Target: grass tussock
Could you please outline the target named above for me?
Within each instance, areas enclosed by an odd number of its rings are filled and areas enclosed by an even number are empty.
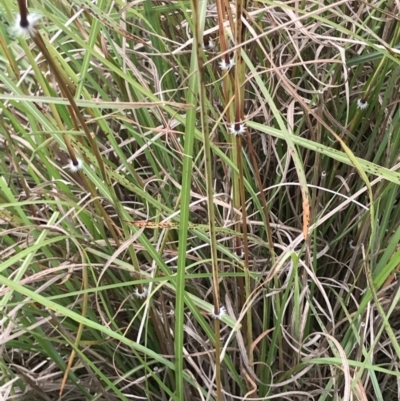
[[[399,160],[399,26],[397,2],[323,1],[216,0],[111,2],[43,1],[0,1],[0,397],[5,400],[175,400],[395,400],[399,391],[399,290],[397,272],[400,263],[398,189],[400,183]]]

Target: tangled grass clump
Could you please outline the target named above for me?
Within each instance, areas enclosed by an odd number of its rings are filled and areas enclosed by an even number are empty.
[[[225,400],[390,400],[399,392],[398,267],[400,263],[398,189],[399,181],[399,32],[397,2],[317,1],[288,2],[249,0],[111,2],[107,0],[51,2],[0,0],[0,319],[1,369],[0,396],[8,400]]]

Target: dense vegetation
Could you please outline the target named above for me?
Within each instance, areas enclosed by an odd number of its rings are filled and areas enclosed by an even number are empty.
[[[399,1],[302,0],[298,1],[249,0],[181,1],[140,0],[132,2],[99,0],[95,5],[86,0],[29,1],[27,14],[24,1],[0,0],[0,368],[0,394],[3,400],[227,400],[395,400],[399,391],[399,287],[396,272],[400,265],[398,187],[400,183],[399,146]]]

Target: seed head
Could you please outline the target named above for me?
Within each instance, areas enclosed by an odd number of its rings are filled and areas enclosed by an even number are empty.
[[[205,50],[209,50],[213,48],[214,47],[214,43],[212,39],[209,35],[205,35],[203,41],[203,49]]]
[[[137,288],[135,289],[134,294],[137,298],[142,299],[142,298],[146,298],[148,294],[148,289],[147,287],[143,287],[143,291],[140,291],[139,288]]]
[[[364,99],[358,99],[357,104],[357,108],[359,108],[361,110],[365,110],[368,106],[368,102],[363,100]]]
[[[229,129],[230,133],[236,136],[238,135],[242,135],[245,133],[246,129],[246,125],[243,123],[238,122],[236,123],[232,123]]]
[[[234,58],[230,58],[228,61],[224,60],[220,61],[219,63],[219,67],[223,70],[229,71],[235,64]]]
[[[37,31],[36,24],[42,17],[41,15],[32,13],[27,15],[25,18],[21,18],[21,14],[17,14],[15,18],[14,24],[9,28],[10,33],[16,37],[22,37],[26,38],[35,36]]]
[[[221,320],[221,319],[227,312],[225,307],[221,306],[218,313],[214,310],[211,314],[211,315],[213,319],[217,319]]]
[[[67,166],[71,172],[75,173],[83,168],[83,161],[81,159],[77,159],[75,164],[72,160],[69,160],[68,166]]]

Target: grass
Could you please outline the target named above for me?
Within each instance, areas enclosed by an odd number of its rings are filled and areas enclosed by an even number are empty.
[[[314,1],[289,2],[239,0],[235,3],[187,1],[89,2],[28,2],[29,11],[43,14],[34,37],[16,38],[8,30],[23,3],[0,0],[0,365],[0,396],[8,400],[269,400],[393,400],[399,392],[398,267],[400,263],[398,189],[400,182],[399,159],[399,27],[396,2]],[[211,37],[215,46],[204,50]]]

